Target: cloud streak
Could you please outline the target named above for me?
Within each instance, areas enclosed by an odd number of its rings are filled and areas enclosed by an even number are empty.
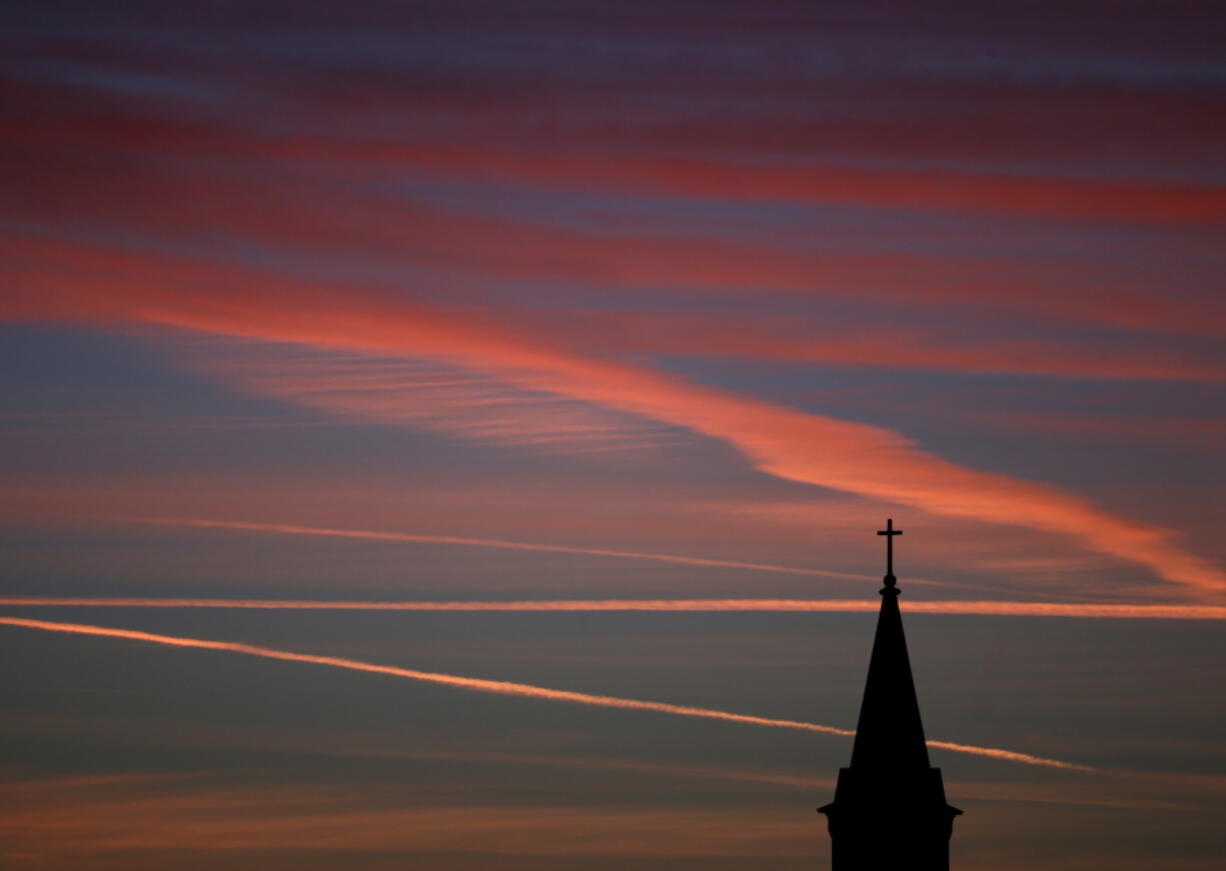
[[[347,670],[371,673],[449,686],[465,690],[611,708],[642,711],[768,727],[800,730],[842,736],[854,736],[854,731],[818,724],[740,714],[713,709],[552,689],[529,684],[473,678],[388,666],[345,658],[298,653],[232,642],[206,640],[82,624],[0,617],[0,625],[53,632],[122,639],[175,647],[223,651],[276,660],[326,666]],[[1090,772],[1097,769],[1063,761],[1000,749],[940,741],[928,741],[930,747],[1031,765]]]
[[[271,395],[348,418],[434,429],[475,441],[574,453],[644,450],[672,441],[693,439],[688,433],[667,430],[652,421],[603,409],[575,399],[514,388],[497,379],[438,364],[399,360],[373,359],[364,355],[323,354],[286,347],[227,342],[208,342],[198,353],[188,352],[189,366],[258,395]]]
[[[803,612],[859,613],[878,611],[878,603],[864,600],[742,599],[653,599],[470,601],[388,601],[174,598],[1,596],[0,607],[186,608],[275,610],[446,612]],[[1070,603],[948,600],[907,602],[906,611],[918,614],[1118,619],[1226,620],[1226,606]]]

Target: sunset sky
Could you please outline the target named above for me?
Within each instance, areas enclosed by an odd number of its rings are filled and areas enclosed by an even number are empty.
[[[10,7],[1,38],[0,538],[3,542],[0,867],[20,871],[393,871],[818,870],[830,862],[822,806],[848,759],[878,604],[886,517],[902,529],[895,562],[925,728],[958,818],[951,851],[955,871],[1211,871],[1226,854],[1226,514],[1222,511],[1226,305],[1226,14],[1213,2],[842,3],[805,2],[39,2]]]

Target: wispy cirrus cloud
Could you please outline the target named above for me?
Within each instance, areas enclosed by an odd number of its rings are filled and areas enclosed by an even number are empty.
[[[56,326],[7,326],[6,402],[18,415],[94,411],[78,420],[22,419],[4,442],[8,483],[1,505],[19,590],[234,597],[124,600],[145,621],[364,627],[361,645],[475,659],[497,653],[502,675],[599,662],[603,686],[625,665],[650,663],[652,680],[684,687],[633,697],[691,698],[692,681],[796,661],[799,648],[754,625],[843,625],[865,621],[826,596],[868,594],[877,580],[815,582],[769,568],[876,568],[875,522],[902,508],[901,573],[974,582],[995,588],[906,605],[976,616],[928,618],[912,607],[917,630],[946,626],[924,658],[937,680],[987,680],[1033,699],[1023,715],[985,707],[981,692],[933,714],[992,746],[1026,747],[1020,732],[1050,735],[1052,704],[1067,727],[1042,752],[1074,760],[1093,744],[1095,757],[1137,769],[1212,770],[1220,742],[1203,726],[1206,651],[1226,578],[1212,523],[1211,452],[1219,433],[1226,145],[1221,37],[1196,4],[23,4],[0,35],[0,310]],[[660,712],[538,704],[522,769],[277,755],[278,740],[316,734],[321,745],[366,749],[339,709],[332,725],[285,709],[250,709],[248,691],[201,699],[193,686],[164,718],[128,708],[127,723],[99,736],[89,727],[131,697],[126,674],[53,702],[63,734],[16,727],[32,770],[80,759],[225,766],[240,756],[290,788],[7,788],[0,863],[122,866],[812,864],[813,816],[787,822],[805,785],[645,768],[644,793],[616,765],[584,758],[611,744],[664,762],[702,761],[701,728],[720,767],[738,768],[735,743],[755,737],[826,744],[828,772],[842,742]],[[976,822],[963,846],[969,864],[1215,867],[1213,783],[1133,796],[1120,776],[998,765],[1030,782],[997,788],[949,783]],[[406,715],[374,727],[387,751],[497,743],[499,723],[457,722],[412,703],[445,688],[303,662],[229,657],[279,672],[345,680],[355,697]],[[222,651],[153,647],[151,641],[39,634],[55,655],[19,680],[61,674],[75,648],[108,643],[152,662],[198,660],[210,675]],[[453,643],[379,642],[375,623],[430,623],[462,633]],[[118,615],[119,599],[6,606],[9,616]],[[718,708],[776,712],[770,680],[728,685]],[[966,674],[967,650],[1015,647],[1028,665]],[[138,526],[118,517],[243,519],[270,527]],[[196,752],[176,726],[215,736],[212,752]],[[467,705],[535,703],[451,693]],[[171,610],[300,606],[338,611]],[[993,805],[999,799],[1052,800],[1061,805]],[[476,620],[496,636],[464,641]]]
[[[1158,68],[1184,52],[1157,53],[1126,74],[1110,48],[1073,60],[1037,32],[1025,37],[1043,61],[998,60],[949,79],[946,38],[923,42],[922,61],[881,51],[879,77],[850,76],[866,94],[914,96],[906,117],[834,87],[864,62],[848,46],[768,74],[741,59],[726,25],[685,40],[687,63],[649,49],[638,26],[614,17],[642,65],[618,78],[616,106],[585,98],[608,81],[599,56],[574,56],[563,84],[545,58],[475,35],[482,64],[455,66],[431,53],[399,52],[373,70],[339,45],[278,55],[283,77],[267,83],[249,45],[221,66],[209,45],[169,52],[164,36],[126,32],[73,43],[48,22],[33,25],[39,39],[14,47],[6,182],[17,221],[4,239],[9,315],[104,325],[152,324],[296,347],[298,372],[226,371],[232,383],[335,413],[439,428],[480,440],[552,447],[652,442],[662,432],[685,430],[731,444],[764,474],[945,514],[1054,532],[1202,591],[1226,588],[1222,572],[1155,525],[1129,522],[1072,493],[956,465],[915,446],[900,432],[800,411],[665,374],[642,356],[684,355],[1122,379],[1221,380],[1212,358],[1189,347],[1083,342],[1080,337],[979,335],[983,318],[1015,314],[1126,335],[1200,337],[1221,332],[1216,257],[1204,234],[1226,219],[1219,182],[1116,152],[1114,169],[1087,159],[1086,131],[1120,130],[1120,139],[1168,142],[1165,156],[1190,148],[1135,121],[1153,116],[1213,143],[1224,133],[1210,97],[1164,86]],[[796,332],[695,308],[715,296],[742,303],[761,295],[820,303],[813,324],[833,308],[870,303],[872,322]],[[661,288],[694,329],[641,304],[616,313],[606,297]],[[758,93],[753,121],[690,101],[709,92],[715,74],[725,99]],[[534,317],[549,306],[551,282],[582,296],[582,316]],[[804,213],[736,212],[746,204],[836,209],[838,221]],[[842,95],[798,121],[794,109],[817,86]],[[716,203],[732,210],[724,228],[686,216]],[[914,315],[959,319],[958,342]],[[951,242],[943,224],[914,245],[911,230],[966,218]],[[360,355],[373,367],[427,367],[414,374],[351,370]],[[1055,158],[1082,141],[1077,172]],[[1033,218],[1059,222],[1072,236],[1037,231]],[[549,211],[557,195],[572,197],[562,221]],[[508,21],[499,38],[537,38]],[[785,50],[794,37],[755,23]],[[423,384],[421,373],[448,373],[449,384]],[[402,38],[426,51],[432,39],[416,32]],[[457,39],[455,19],[432,23]],[[536,306],[515,302],[527,283]],[[1199,75],[1197,64],[1180,64],[1179,76]],[[831,242],[824,231],[857,225]],[[274,125],[259,107],[281,107]],[[358,88],[361,103],[335,99]],[[549,81],[548,95],[524,84]]]
[[[213,341],[186,348],[185,356],[191,366],[240,389],[269,396],[348,418],[438,430],[476,441],[556,452],[580,453],[638,451],[689,440],[686,434],[631,415],[621,414],[575,399],[519,388],[493,377],[437,362],[374,357],[349,353],[325,353],[295,346]]]
[[[115,774],[91,778],[11,779],[0,795],[15,806],[0,823],[5,846],[0,858],[12,863],[31,862],[57,869],[118,860],[126,867],[156,868],[183,854],[141,852],[189,850],[210,860],[240,867],[259,867],[285,851],[291,862],[317,868],[315,850],[334,863],[339,850],[346,861],[361,861],[367,850],[381,860],[391,851],[407,864],[469,853],[478,858],[520,856],[538,865],[544,857],[561,857],[568,862],[581,861],[597,851],[629,860],[682,854],[754,856],[767,838],[801,842],[813,823],[779,823],[775,815],[744,808],[728,810],[657,806],[642,808],[565,805],[552,798],[526,807],[508,807],[485,795],[467,795],[457,802],[454,786],[445,797],[430,792],[431,806],[401,786],[309,782],[286,785],[255,785],[236,777],[185,778],[168,775]]]
[[[1226,578],[1219,569],[1176,544],[1172,532],[1114,516],[1086,499],[1054,488],[960,466],[916,447],[902,434],[883,428],[805,412],[727,391],[697,385],[667,373],[575,351],[565,345],[526,338],[487,319],[467,317],[431,306],[317,286],[304,293],[301,283],[254,282],[255,274],[212,288],[207,297],[182,286],[150,285],[150,278],[132,274],[128,283],[93,276],[47,286],[42,294],[27,293],[17,301],[17,314],[80,317],[162,325],[206,333],[391,357],[430,358],[492,376],[522,389],[576,399],[719,439],[734,446],[759,470],[782,479],[840,490],[951,516],[1015,525],[1071,536],[1094,550],[1144,565],[1160,577],[1211,593],[1226,590]]]
[[[603,313],[599,319],[559,318],[555,329],[571,336],[581,336],[589,346],[608,352],[643,352],[768,361],[812,363],[892,369],[1037,375],[1096,380],[1155,380],[1221,382],[1226,379],[1226,370],[1207,354],[1202,355],[1155,349],[1118,349],[1108,345],[1090,346],[1086,341],[1068,342],[1041,336],[1018,337],[1007,334],[966,336],[958,332],[883,324],[862,327],[831,323],[821,318],[741,316],[718,313],[685,314],[641,311]]]
[[[840,206],[897,211],[1010,215],[1013,201],[1049,217],[1085,215],[1103,220],[1221,222],[1224,198],[1219,187],[1166,182],[1036,177],[1031,174],[764,163],[751,157],[718,160],[657,154],[651,143],[616,157],[460,143],[321,138],[317,131],[282,138],[259,129],[258,121],[189,116],[162,102],[133,100],[91,88],[14,81],[9,165],[27,167],[5,179],[21,221],[87,235],[101,226],[228,254],[257,247],[331,261],[377,260],[383,268],[442,270],[481,286],[504,280],[561,281],[601,289],[637,286],[690,294],[772,294],[811,300],[956,307],[963,320],[969,307],[1150,333],[1219,334],[1220,312],[1211,258],[1192,244],[1192,257],[1174,257],[1170,240],[1157,239],[1161,270],[1142,260],[1117,263],[1095,245],[1071,259],[1060,244],[996,249],[990,257],[963,258],[937,244],[916,248],[909,225],[894,242],[876,223],[850,240],[825,241],[823,231],[762,233],[752,214],[719,234],[696,232],[692,219],[664,219],[647,232],[638,211],[670,211],[669,198]],[[654,198],[654,208],[589,215],[585,221],[552,222],[533,208],[542,187],[566,194]],[[525,201],[508,218],[479,197],[460,206],[431,195],[441,175],[459,185],[517,184]],[[1151,371],[1149,377],[1185,377],[1199,366],[1176,346],[1161,354],[1145,351],[1127,368]],[[938,354],[928,341],[901,355],[908,365],[933,354],[937,366],[963,365],[986,355],[988,371],[1007,365],[1017,354]],[[1047,341],[1053,360],[1091,356],[1076,342]],[[77,144],[86,139],[98,145],[88,162],[80,159]]]

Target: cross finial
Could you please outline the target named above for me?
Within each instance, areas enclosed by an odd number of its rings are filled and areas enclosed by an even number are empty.
[[[887,529],[878,531],[876,535],[887,536],[887,572],[883,579],[887,589],[893,589],[896,584],[896,579],[893,572],[893,537],[899,535],[903,534],[901,530],[894,530],[893,525],[892,518],[887,518]]]

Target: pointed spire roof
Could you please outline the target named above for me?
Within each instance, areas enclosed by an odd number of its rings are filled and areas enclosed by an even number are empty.
[[[930,766],[898,602],[898,591],[892,565],[893,536],[902,534],[894,528],[890,519],[885,530],[878,533],[887,536],[888,552],[887,572],[880,593],[883,597],[852,754],[851,769],[889,771],[897,774],[907,771],[926,771]]]
[[[887,567],[878,622],[850,765],[840,769],[834,801],[818,809],[827,819],[832,842],[832,868],[836,871],[911,868],[929,871],[949,871],[948,845],[954,818],[963,812],[947,804],[940,770],[930,766],[899,608],[897,584],[892,565],[893,537],[902,534],[890,521],[880,535],[887,536]]]

